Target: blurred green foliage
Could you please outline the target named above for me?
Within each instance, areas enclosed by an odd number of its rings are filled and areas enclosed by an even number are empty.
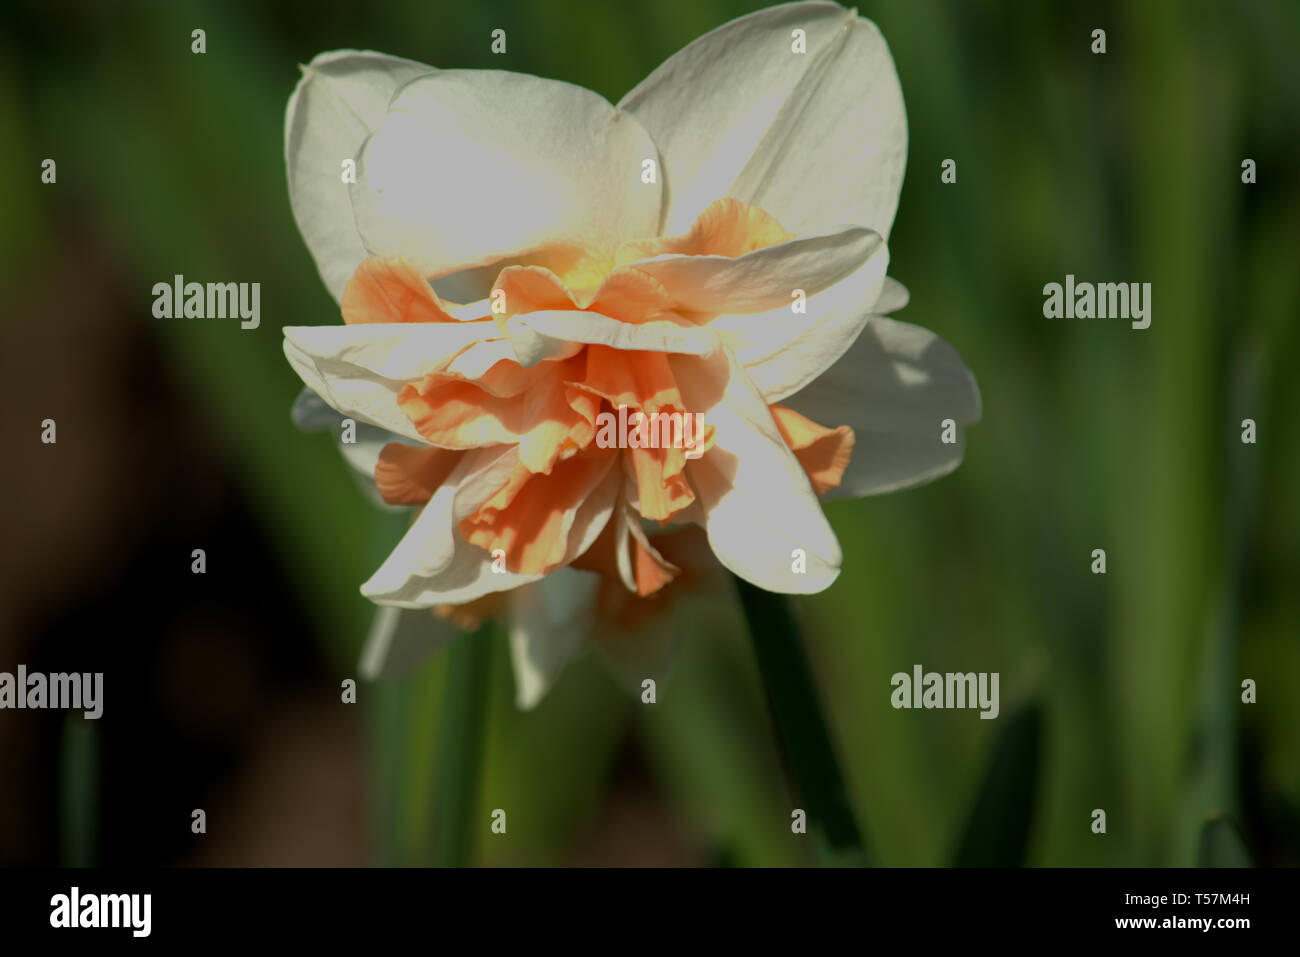
[[[1259,863],[1298,862],[1294,827],[1300,802],[1300,442],[1300,396],[1285,370],[1298,350],[1300,183],[1300,6],[1289,0],[1058,4],[919,0],[861,4],[890,42],[907,102],[911,137],[908,172],[891,246],[892,272],[913,294],[900,318],[932,328],[956,346],[980,381],[986,411],[957,473],[927,488],[829,508],[845,550],[844,574],[829,592],[797,603],[856,809],[876,861],[889,865],[948,864],[955,848],[984,847],[967,825],[1023,836],[1025,862],[1040,865],[1194,864],[1209,811],[1240,819]],[[94,229],[111,252],[121,295],[159,336],[239,471],[340,675],[350,675],[372,611],[356,590],[401,528],[366,504],[329,440],[295,432],[287,414],[299,384],[282,357],[278,326],[339,321],[289,213],[282,153],[283,108],[303,63],[323,49],[371,48],[445,67],[514,69],[572,81],[616,100],[658,63],[698,35],[756,6],[737,0],[551,0],[529,3],[87,3],[7,3],[0,49],[0,169],[6,188],[0,250],[14,282],[50,273],[70,230]],[[510,841],[479,840],[478,861],[532,864],[571,860],[592,830],[620,741],[635,738],[685,840],[705,863],[808,864],[811,852],[788,830],[791,802],[734,596],[695,595],[678,610],[684,640],[656,707],[646,708],[617,689],[591,654],[580,658],[537,712],[516,712],[503,642],[493,641],[481,810],[510,807]],[[447,654],[403,685],[362,688],[370,709],[377,860],[411,864],[430,860]],[[152,321],[150,287],[174,274],[262,283],[262,328]],[[918,663],[942,671],[1000,671],[1003,720],[978,721],[973,712],[892,710],[889,677]],[[1041,287],[1064,277],[1153,283],[1153,326],[1043,319]],[[1032,794],[987,798],[986,773],[1018,705],[1032,706],[1040,748]],[[58,186],[36,187],[44,157],[58,159]],[[490,55],[489,32],[508,30],[508,56]],[[1107,549],[1108,574],[1089,573],[1091,549]],[[1240,703],[1242,678],[1259,681],[1258,704]],[[1258,445],[1239,443],[1244,417],[1258,421]],[[190,54],[190,30],[207,30],[207,54]],[[957,184],[940,184],[940,162],[957,159]],[[1258,162],[1258,185],[1241,184],[1243,158]],[[1095,27],[1109,34],[1104,57],[1088,51]],[[1091,833],[1092,809],[1107,810],[1108,833]],[[5,322],[59,320],[7,314]]]

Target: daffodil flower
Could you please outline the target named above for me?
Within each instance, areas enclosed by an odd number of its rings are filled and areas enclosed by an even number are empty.
[[[285,356],[310,390],[296,412],[306,426],[348,416],[366,430],[348,454],[386,503],[420,508],[410,529],[361,591],[379,605],[403,609],[454,608],[500,594],[508,604],[520,702],[533,704],[580,640],[600,579],[587,568],[606,569],[633,596],[654,595],[679,571],[654,544],[655,527],[698,525],[721,565],[762,588],[787,593],[821,592],[840,574],[841,552],[821,500],[895,490],[946,475],[963,456],[961,429],[981,415],[977,384],[952,347],[924,329],[884,317],[907,304],[907,290],[886,275],[889,236],[904,171],[907,134],[902,94],[889,50],[874,24],[831,2],[775,6],[725,24],[671,57],[616,105],[576,85],[505,71],[441,70],[373,52],[339,51],[320,55],[307,66],[286,110],[286,157],[293,213],[327,286],[340,304],[344,324],[285,328]],[[705,424],[699,447],[613,447],[599,440],[601,416],[619,408],[666,415],[699,414]],[[390,611],[371,642],[372,671],[399,633],[398,612]],[[955,443],[940,438],[947,418],[956,425]]]

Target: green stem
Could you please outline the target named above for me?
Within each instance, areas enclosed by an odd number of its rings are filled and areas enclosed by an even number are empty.
[[[789,772],[806,807],[810,835],[814,837],[823,863],[839,865],[866,865],[868,861],[817,694],[815,680],[786,596],[768,592],[736,577],[737,587],[751,636],[771,716]]]
[[[97,822],[99,761],[98,737],[95,723],[74,712],[65,718],[61,753],[60,800],[61,849],[63,865],[69,867],[89,867],[95,864],[97,840]]]
[[[448,660],[443,715],[438,739],[437,812],[434,821],[434,864],[441,867],[461,867],[470,864],[475,842],[474,838],[488,822],[475,820],[480,780],[492,651],[493,630],[489,624],[475,632],[458,637],[447,650]]]

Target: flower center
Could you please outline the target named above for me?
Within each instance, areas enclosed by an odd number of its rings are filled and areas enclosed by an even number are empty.
[[[565,563],[569,537],[580,506],[605,482],[626,481],[640,517],[666,523],[695,502],[685,465],[713,446],[713,429],[705,418],[698,445],[619,448],[597,441],[599,421],[609,415],[688,416],[669,351],[618,347],[588,333],[596,326],[617,335],[620,325],[697,328],[714,317],[685,307],[666,284],[635,264],[659,256],[740,256],[792,238],[769,213],[735,199],[711,203],[685,235],[632,241],[608,252],[568,243],[546,247],[501,270],[486,301],[464,305],[442,301],[425,278],[402,259],[369,259],[361,263],[342,296],[342,315],[347,323],[438,322],[494,322],[506,331],[513,317],[578,316],[582,341],[545,333],[540,360],[523,366],[506,335],[484,336],[420,379],[402,385],[396,401],[431,447],[386,446],[376,470],[378,488],[389,503],[426,503],[468,450],[492,446],[515,446],[517,458],[499,485],[458,524],[464,539],[503,557],[511,572],[546,573]],[[851,455],[853,436],[848,428],[827,429],[775,404],[771,410],[778,429],[820,494],[837,485]],[[647,568],[646,547],[633,538],[634,563]],[[648,578],[661,584],[672,576],[662,570]]]

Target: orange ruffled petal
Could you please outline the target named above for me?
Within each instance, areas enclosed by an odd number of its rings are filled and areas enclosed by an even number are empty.
[[[567,384],[581,368],[582,358],[540,364],[533,383],[517,395],[496,395],[476,383],[435,372],[401,388],[396,401],[427,441],[445,448],[466,449],[495,444],[518,444],[523,467],[533,472],[548,472],[557,460],[589,445],[594,435],[599,399]]]
[[[609,347],[593,345],[586,349],[587,361],[585,375],[580,387],[589,390],[607,401],[615,414],[621,406],[629,410],[629,440],[636,425],[631,420],[633,411],[646,415],[679,413],[682,433],[688,428],[684,404],[665,354],[617,350]],[[639,512],[646,518],[666,521],[692,503],[696,498],[684,474],[686,448],[673,442],[684,437],[673,434],[670,428],[668,437],[658,434],[651,443],[659,447],[627,448],[624,460],[626,470],[637,481]],[[707,426],[699,448],[701,455],[712,443],[713,429]],[[644,427],[648,437],[650,425]]]
[[[666,254],[697,255],[716,255],[734,258],[793,238],[774,217],[757,207],[731,197],[712,202],[695,221],[688,232],[679,236],[640,240],[623,244],[616,253],[615,260],[618,265]]]
[[[637,596],[644,598],[655,594],[674,579],[681,569],[668,560],[642,535],[630,532],[625,540]],[[626,587],[620,572],[617,551],[619,537],[619,524],[623,519],[616,513],[587,552],[572,562],[572,567],[597,573],[626,593]],[[639,521],[633,512],[630,520]]]
[[[368,258],[362,262],[345,287],[341,299],[342,316],[346,324],[414,322],[453,322],[457,320],[445,311],[441,301],[434,293],[428,281],[408,262],[401,258]]]
[[[634,536],[630,536],[629,546],[632,550],[633,570],[638,596],[644,598],[654,594],[673,580],[680,569],[664,559],[659,552]]]
[[[474,513],[459,523],[459,530],[468,542],[493,552],[504,551],[506,566],[510,571],[526,574],[545,574],[563,565],[569,543],[568,536],[575,513],[607,475],[615,456],[603,450],[592,449],[557,463],[549,474],[535,474],[522,465],[518,466],[504,485]]]
[[[534,264],[503,268],[494,286],[493,293],[502,307],[496,315],[500,321],[515,315],[547,310],[579,310],[596,312],[623,322],[638,324],[659,319],[674,320],[679,318],[673,310],[673,301],[660,281],[636,268],[620,267],[609,273],[597,287],[585,291],[572,288],[551,269]]]
[[[853,431],[848,425],[832,429],[821,426],[791,409],[774,403],[769,407],[781,436],[790,448],[808,476],[816,494],[821,495],[838,486],[850,461],[855,439]]]
[[[385,447],[376,468],[376,482],[386,502],[422,505],[447,478],[463,450],[497,444],[518,445],[520,461],[509,481],[458,527],[468,541],[490,550],[504,549],[509,569],[530,573],[546,573],[564,561],[574,514],[617,461],[635,483],[640,516],[667,522],[696,499],[685,474],[686,449],[658,434],[648,448],[598,448],[596,422],[600,410],[681,415],[679,429],[692,426],[665,354],[576,345],[570,355],[526,368],[500,354],[501,340],[486,340],[469,347],[439,370],[403,386],[396,401],[432,448],[422,449],[395,443]],[[693,318],[679,312],[671,295],[657,279],[625,263],[662,254],[740,256],[792,238],[773,217],[736,199],[712,203],[684,235],[627,243],[613,255],[578,244],[557,244],[537,250],[500,271],[493,291],[504,292],[505,317],[544,310],[590,310],[629,324],[665,320],[687,323]],[[365,259],[344,290],[341,309],[347,323],[458,322],[424,277],[405,259]],[[826,429],[781,406],[771,406],[774,420],[820,495],[839,483],[851,453],[854,436],[849,428]],[[633,532],[628,547],[638,595],[652,595],[672,579],[677,569]],[[699,447],[700,453],[712,446],[714,429],[706,424]]]
[[[381,451],[375,470],[375,480],[379,493],[389,505],[425,505],[461,459],[462,452],[438,448],[412,446],[401,443],[388,443]]]

